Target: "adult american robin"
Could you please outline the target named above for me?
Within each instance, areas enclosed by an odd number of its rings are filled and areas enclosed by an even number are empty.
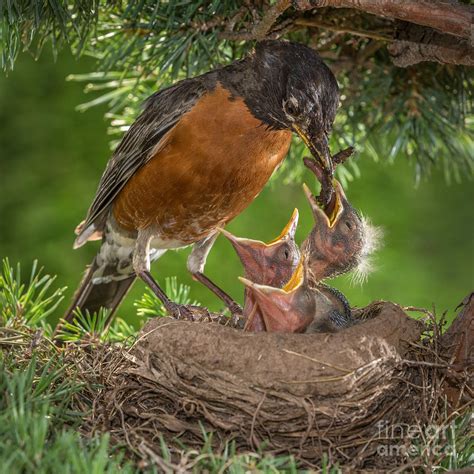
[[[334,120],[339,99],[338,85],[334,76],[315,51],[303,45],[277,41],[263,41],[249,56],[230,65],[178,83],[154,94],[147,100],[143,111],[124,136],[107,165],[85,220],[76,230],[75,249],[93,239],[102,239],[102,244],[64,318],[71,321],[75,308],[92,312],[102,307],[108,308],[110,317],[136,277],[141,277],[161,300],[169,313],[174,316],[190,316],[188,309],[171,301],[150,274],[150,264],[168,250],[194,245],[187,265],[194,278],[200,281],[226,302],[231,311],[238,311],[238,305],[203,274],[206,258],[220,229],[247,207],[259,193],[273,172],[286,156],[293,131],[299,135],[307,145],[329,180],[333,171],[328,146],[328,136]]]
[[[231,242],[242,263],[246,278],[256,283],[281,288],[288,282],[295,270],[300,259],[300,252],[295,240],[295,235],[297,227],[299,214],[296,208],[290,219],[278,237],[267,243],[257,240],[237,237],[222,228],[221,232]],[[243,316],[245,320],[244,330],[254,332],[261,332],[266,330],[262,315],[250,291],[246,290],[244,300]]]

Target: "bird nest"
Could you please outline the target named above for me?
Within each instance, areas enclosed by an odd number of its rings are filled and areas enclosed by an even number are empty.
[[[380,446],[406,443],[402,432],[395,432],[387,441],[383,427],[396,426],[420,426],[436,422],[443,412],[445,400],[440,380],[447,375],[433,334],[428,335],[426,323],[409,318],[399,306],[385,302],[376,302],[355,313],[359,324],[337,333],[317,334],[249,333],[215,322],[203,323],[157,318],[145,325],[132,349],[124,350],[108,346],[86,353],[77,362],[88,382],[99,382],[103,388],[89,393],[93,411],[82,427],[84,432],[109,431],[116,442],[126,443],[141,459],[157,459],[161,454],[160,442],[162,438],[178,452],[183,446],[200,448],[207,438],[219,450],[231,439],[239,451],[253,450],[294,455],[301,465],[320,466],[323,453],[332,462],[340,462],[345,467],[375,469],[395,463],[399,466],[407,462],[406,452],[400,449],[380,456]]]

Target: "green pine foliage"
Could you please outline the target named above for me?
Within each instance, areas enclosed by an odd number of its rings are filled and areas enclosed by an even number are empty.
[[[66,322],[65,321],[58,334],[58,339],[67,342],[85,341],[104,342],[108,339],[108,329],[107,325],[108,315],[108,311],[102,308],[96,313],[90,314],[87,310],[84,314],[79,310],[76,311],[75,316],[72,322]]]
[[[80,342],[96,343],[119,342],[127,346],[133,343],[136,338],[137,329],[119,317],[114,317],[110,325],[108,310],[102,309],[97,313],[90,314],[87,310],[84,314],[80,309],[76,310],[74,319],[70,322],[63,321],[61,328],[57,335],[57,339],[66,342]],[[162,303],[150,289],[146,288],[144,293],[140,299],[135,302],[135,306],[142,325],[150,318],[167,316],[167,312]],[[176,277],[165,278],[165,290],[170,299],[178,304],[189,305],[187,304],[198,305],[198,301],[191,301],[189,296],[190,290],[190,286],[179,284]]]
[[[8,259],[4,259],[0,276],[0,307],[2,311],[0,315],[0,322],[12,327],[25,325],[33,327],[41,326],[45,324],[46,319],[57,307],[63,298],[64,287],[50,292],[51,286],[54,282],[55,278],[43,273],[43,269],[38,267],[38,262],[34,260],[29,278],[26,283],[23,282],[19,263],[15,270],[11,267]],[[43,327],[48,331],[50,331],[50,327]]]
[[[19,265],[14,269],[5,258],[0,276],[0,471],[13,474],[26,472],[45,473],[57,472],[58,466],[66,473],[107,472],[135,472],[131,465],[123,460],[124,454],[110,447],[108,434],[86,440],[82,438],[75,428],[85,415],[70,410],[69,404],[73,396],[81,391],[82,386],[75,377],[75,367],[65,364],[63,356],[51,341],[52,329],[47,319],[61,300],[64,288],[52,289],[55,278],[42,273],[35,261],[29,278],[23,282]]]
[[[61,465],[61,472],[77,473],[96,472],[135,472],[129,463],[123,462],[123,451],[116,454],[109,444],[109,435],[104,435],[85,441],[73,427],[78,423],[81,414],[68,411],[68,402],[73,394],[81,388],[73,379],[64,377],[65,368],[59,356],[54,356],[47,361],[33,354],[29,359],[25,358],[18,367],[19,357],[9,357],[5,350],[1,350],[0,364],[0,460],[1,470],[12,474],[29,472],[42,473],[56,472]]]
[[[78,55],[82,53],[83,49],[95,28],[98,17],[99,1],[93,0],[83,0],[76,2],[69,1],[51,0],[47,2],[37,1],[13,1],[9,0],[0,3],[0,56],[2,68],[6,70],[12,70],[16,59],[20,51],[28,51],[36,57],[41,53],[46,43],[51,43],[54,55],[65,44],[70,45]]]

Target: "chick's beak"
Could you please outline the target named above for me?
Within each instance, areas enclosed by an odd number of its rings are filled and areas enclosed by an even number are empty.
[[[251,277],[254,277],[260,273],[265,260],[265,252],[266,244],[261,241],[251,239],[236,237],[231,233],[223,229],[219,229],[222,234],[230,241],[240,259],[245,270],[245,274]]]
[[[289,221],[283,229],[279,236],[265,245],[270,246],[279,243],[283,241],[294,240],[299,218],[299,213],[297,208],[295,208]]]
[[[289,241],[294,240],[299,216],[298,209],[295,208],[289,221],[277,238],[267,243],[257,240],[237,237],[223,229],[219,229],[222,234],[230,241],[244,266],[246,275],[251,276],[264,273],[264,268],[268,263],[268,257],[266,251],[269,247],[276,248],[284,244]]]
[[[338,181],[334,178],[333,183],[335,191],[332,196],[330,201],[324,209],[322,209],[316,198],[312,193],[308,186],[304,183],[303,188],[313,213],[314,218],[318,222],[321,218],[325,219],[326,224],[331,228],[336,224],[345,207],[347,202],[348,202],[342,187]]]
[[[299,126],[295,125],[293,127],[295,131],[301,138],[310,151],[313,156],[322,168],[326,174],[332,177],[334,172],[334,168],[329,148],[328,138],[325,132],[319,132],[311,136],[312,134],[304,132]]]
[[[310,321],[307,315],[302,312],[298,306],[296,295],[298,290],[304,282],[302,262],[300,262],[291,279],[282,289],[265,285],[260,285],[243,278],[239,278],[242,283],[249,289],[260,309],[267,332],[300,332],[306,328]]]

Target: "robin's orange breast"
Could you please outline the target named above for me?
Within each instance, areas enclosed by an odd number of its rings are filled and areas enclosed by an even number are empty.
[[[113,209],[114,216],[119,225],[128,230],[138,230],[154,226],[162,239],[178,240],[188,245],[207,236],[213,229],[226,223],[245,209],[259,193],[288,152],[291,136],[290,131],[271,131],[250,113],[242,99],[232,97],[221,85],[212,92],[206,95],[191,109],[163,139],[155,156],[135,173],[117,197]]]

